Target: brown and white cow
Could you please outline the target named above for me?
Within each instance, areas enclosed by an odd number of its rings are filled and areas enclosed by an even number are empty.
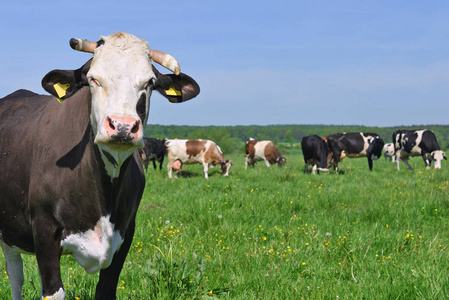
[[[202,164],[203,166],[204,177],[208,179],[208,170],[210,166],[213,167],[219,165],[222,171],[223,176],[228,176],[230,167],[232,166],[232,161],[225,159],[219,146],[214,143],[213,141],[200,139],[189,140],[185,139],[166,139],[165,144],[167,148],[168,165],[167,166],[168,174],[169,178],[172,178],[172,173],[173,169],[178,170],[181,168],[182,164]],[[178,165],[180,161],[181,165]]]
[[[268,140],[263,140],[261,141],[250,138],[245,142],[245,151],[246,155],[245,164],[245,171],[249,163],[254,169],[255,162],[260,161],[265,161],[266,166],[269,167],[274,164],[278,164],[279,167],[285,165],[286,161],[286,158],[281,156],[281,155],[274,143]]]
[[[23,89],[0,99],[0,210],[0,238],[14,300],[22,299],[21,293],[24,280],[21,253],[36,254],[41,284],[41,299],[65,299],[65,293],[60,270],[60,255],[69,254],[89,273],[100,272],[94,299],[115,299],[118,279],[133,238],[136,213],[144,190],[145,180],[141,160],[136,149],[143,146],[143,132],[148,117],[149,101],[152,90],[156,89],[172,102],[182,102],[196,96],[199,92],[199,87],[193,79],[179,72],[179,66],[173,58],[151,50],[146,42],[130,34],[119,33],[104,37],[97,43],[74,39],[70,43],[73,49],[94,53],[92,58],[78,70],[53,70],[42,79],[42,87],[54,96],[39,95]],[[178,75],[162,75],[153,67],[152,61],[161,63]]]

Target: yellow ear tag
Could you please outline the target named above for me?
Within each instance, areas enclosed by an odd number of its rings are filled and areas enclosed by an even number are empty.
[[[177,90],[176,90],[174,86],[170,86],[165,92],[166,92],[166,95],[171,96],[182,96],[182,95],[181,91]]]
[[[65,84],[57,83],[53,85],[53,86],[58,96],[57,99],[61,104],[63,101],[63,99],[60,99],[66,95],[66,91],[70,86],[70,84]]]

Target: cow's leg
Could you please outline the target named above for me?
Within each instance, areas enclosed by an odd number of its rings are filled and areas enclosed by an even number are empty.
[[[167,165],[168,177],[171,178],[172,178],[172,174],[173,164],[174,162],[170,160],[169,161]]]
[[[312,171],[313,176],[314,175],[316,175],[317,169],[317,165],[314,161]]]
[[[135,215],[125,234],[123,243],[122,244],[117,252],[114,256],[110,266],[107,268],[100,271],[99,280],[96,287],[95,298],[97,300],[103,300],[116,299],[116,291],[120,273],[133,240],[134,233],[135,227]]]
[[[203,163],[203,168],[204,176],[207,180],[208,178],[208,163],[204,162]]]
[[[247,170],[247,167],[249,162],[249,158],[247,155],[245,158],[245,170]]]
[[[400,161],[403,160],[400,155],[400,152],[398,151],[396,152],[395,153],[397,168],[398,172],[400,169]]]
[[[268,168],[270,168],[270,164],[268,160],[264,158],[265,163]]]
[[[23,266],[23,262],[21,256],[21,254],[14,250],[3,242],[1,244],[6,263],[6,268],[10,283],[12,292],[12,300],[21,300],[22,298],[21,291],[22,293],[22,288],[24,281]]]
[[[333,162],[334,169],[336,174],[338,174],[338,166],[339,160],[341,153],[342,152],[338,152],[333,154],[334,159]]]
[[[163,160],[164,162],[164,158],[162,155],[162,157],[159,161],[159,169],[162,170]]]
[[[372,171],[373,165],[373,161],[371,157],[371,153],[368,154],[367,152],[368,166],[369,164],[369,170]]]
[[[422,157],[426,166],[426,169],[430,169],[431,161],[430,161],[427,153],[423,152],[422,155]]]
[[[304,169],[306,175],[307,173],[308,175],[308,164],[306,160],[305,165],[305,171]]]
[[[157,160],[154,160],[152,161],[154,170],[157,170],[156,161]]]
[[[35,213],[41,217],[36,217],[32,222],[33,233],[36,257],[41,283],[41,299],[63,300],[65,297],[65,293],[60,273],[61,237],[61,233],[55,220],[52,223],[53,217],[41,210]]]
[[[410,164],[409,163],[407,158],[403,158],[402,160],[407,166],[410,171],[412,170],[412,168]],[[399,171],[399,168],[398,169]]]

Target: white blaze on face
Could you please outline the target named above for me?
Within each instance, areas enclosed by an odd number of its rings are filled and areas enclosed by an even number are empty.
[[[110,216],[105,217],[101,217],[94,228],[83,232],[70,235],[60,242],[64,254],[71,254],[81,266],[85,269],[87,273],[93,273],[101,269],[108,267],[111,263],[114,255],[123,242],[123,239],[118,231],[114,231],[114,225],[110,221]]]
[[[440,150],[435,150],[437,151],[433,151],[431,154],[432,159],[435,161],[434,166],[435,169],[441,169],[441,162],[444,158],[445,160],[445,152],[444,152]]]
[[[121,163],[132,154],[131,147],[143,147],[143,130],[147,120],[149,105],[149,101],[155,77],[152,67],[149,47],[146,41],[140,40],[129,34],[120,33],[102,38],[104,44],[95,49],[94,56],[87,76],[89,83],[92,99],[90,116],[95,143],[102,145],[102,149],[110,153],[116,160],[116,165],[107,159],[103,159],[107,167],[109,176],[118,176],[117,172],[110,173],[109,169],[120,169]],[[110,143],[111,139],[106,129],[111,116],[123,119],[141,121],[140,129],[129,145],[120,145],[116,143]],[[142,121],[137,111],[138,100],[145,101],[145,117]]]

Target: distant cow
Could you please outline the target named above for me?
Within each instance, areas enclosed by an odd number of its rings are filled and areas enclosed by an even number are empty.
[[[265,161],[266,166],[269,167],[274,164],[278,164],[279,167],[285,165],[286,161],[286,157],[282,157],[280,153],[274,144],[274,143],[268,140],[259,141],[252,138],[249,138],[245,143],[246,156],[245,165],[245,171],[249,163],[254,169],[254,163],[258,161]]]
[[[215,167],[215,166],[219,165],[224,176],[228,176],[230,167],[232,166],[232,161],[225,159],[219,146],[216,145],[213,141],[200,139],[191,140],[183,139],[166,139],[165,144],[167,148],[168,163],[167,168],[169,178],[172,178],[172,172],[175,163],[175,169],[178,169],[182,166],[176,167],[176,163],[180,162],[181,164],[202,164],[203,166],[204,177],[207,179],[209,166]]]
[[[430,168],[431,160],[435,161],[434,169],[441,169],[441,161],[446,158],[445,153],[441,151],[435,136],[433,132],[425,129],[423,130],[399,130],[393,133],[393,140],[395,151],[397,167],[398,171],[400,169],[399,164],[401,159],[408,167],[410,171],[412,168],[408,162],[408,158],[412,156],[422,156],[426,166],[426,168]]]
[[[22,286],[24,281],[22,253],[35,253],[41,282],[39,299],[65,299],[65,293],[61,275],[60,263],[62,255],[71,255],[89,273],[99,272],[94,299],[116,299],[116,289],[121,270],[134,237],[136,215],[145,185],[142,163],[136,149],[143,147],[143,132],[147,122],[150,97],[154,89],[173,102],[181,102],[196,96],[199,92],[199,86],[189,77],[179,72],[179,65],[169,56],[150,50],[147,42],[125,32],[102,37],[98,43],[73,38],[69,43],[74,49],[93,53],[93,57],[78,70],[52,70],[42,80],[42,87],[53,96],[39,95],[23,89],[0,99],[0,241],[6,262],[6,270],[10,279],[12,297],[2,294],[2,298],[22,299]],[[153,61],[162,63],[176,74],[161,75],[153,65]]]
[[[145,168],[146,172],[148,171],[148,166],[150,161],[152,161],[154,170],[156,170],[156,161],[160,162],[159,163],[159,169],[161,170],[165,155],[166,155],[166,148],[164,144],[165,140],[161,140],[154,138],[150,138],[144,137],[144,148],[140,150]]]
[[[329,172],[329,169],[327,167],[330,162],[331,157],[329,151],[328,146],[325,140],[317,135],[304,136],[301,142],[301,146],[304,158],[305,164],[305,172],[308,173],[308,164],[311,164],[313,166],[312,173],[315,174],[317,169],[320,171]]]
[[[383,148],[383,152],[386,162],[389,158],[392,162],[395,162],[395,155],[394,144],[392,143],[386,143]]]
[[[373,164],[373,160],[376,160],[381,157],[382,151],[384,144],[383,140],[379,136],[378,134],[372,133],[336,133],[328,136],[327,139],[329,148],[333,156],[333,163],[336,173],[338,168],[338,162],[345,157],[354,158],[367,157],[370,171],[372,171]]]

